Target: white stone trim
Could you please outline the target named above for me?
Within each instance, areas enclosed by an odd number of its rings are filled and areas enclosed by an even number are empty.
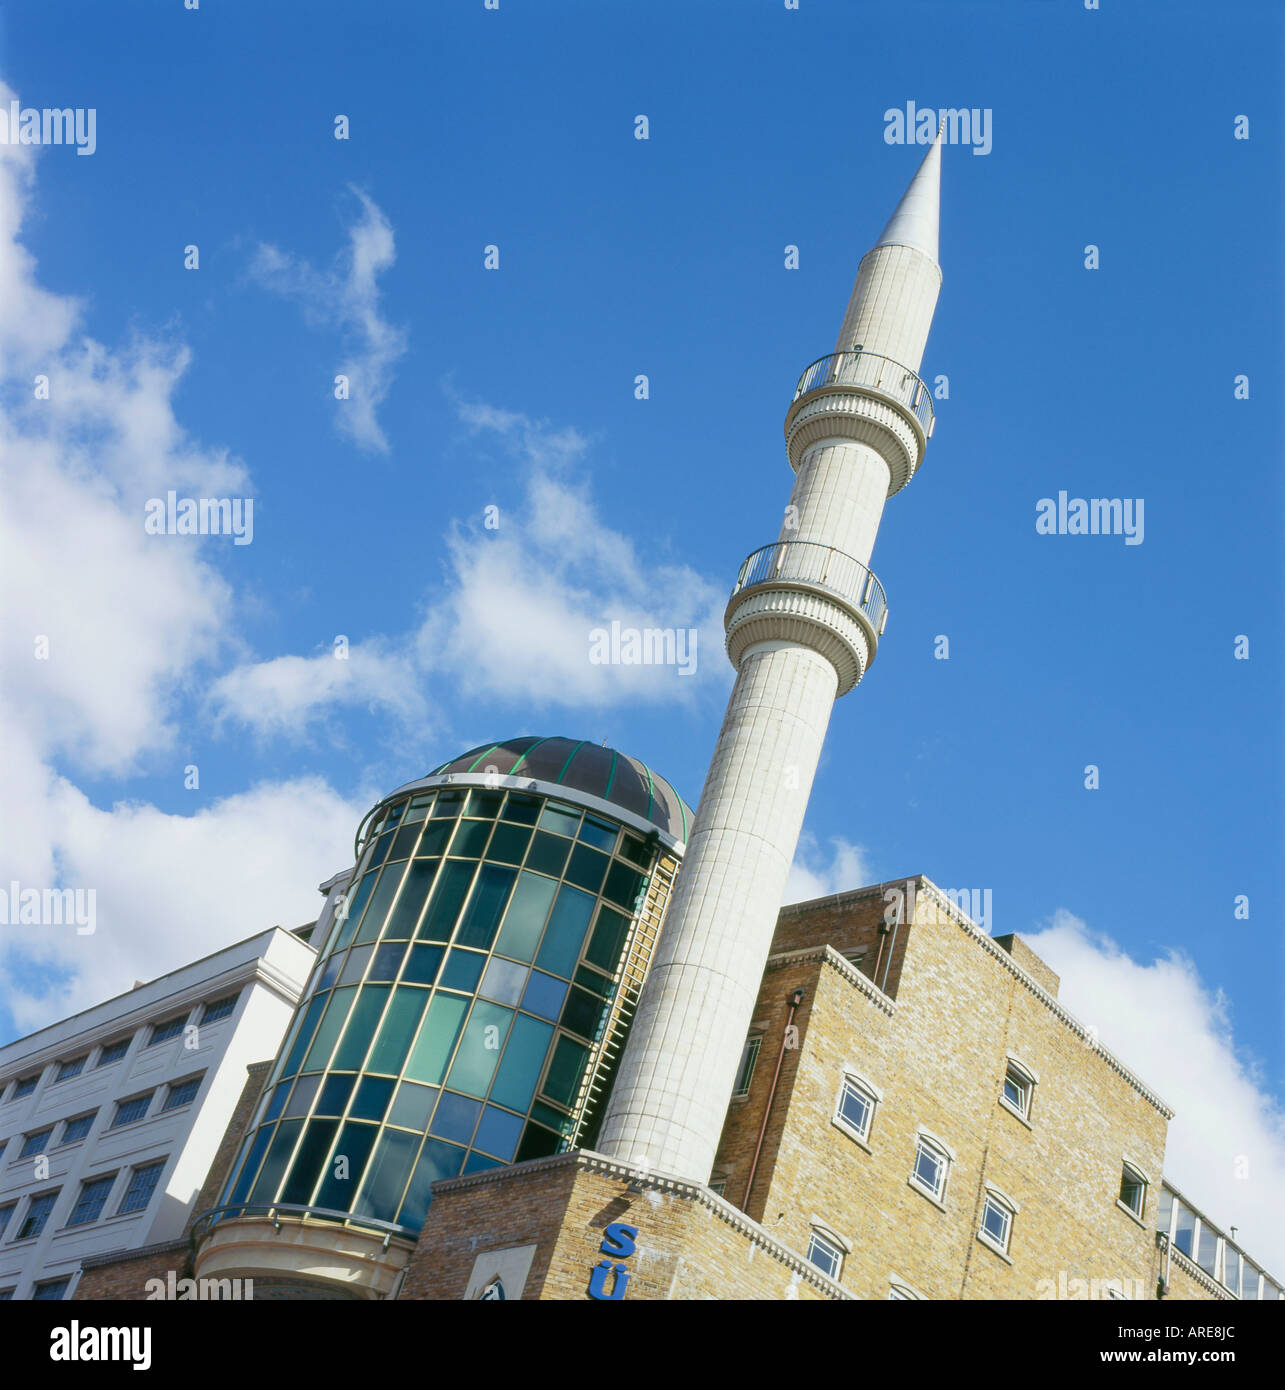
[[[920,1124],[916,1126],[916,1135],[926,1138],[946,1153],[953,1168],[957,1162],[957,1153],[951,1145],[939,1135],[924,1125]]]
[[[854,1247],[852,1241],[837,1231],[821,1217],[814,1213],[809,1216],[809,1224],[812,1229],[838,1246],[845,1256],[851,1254]]]
[[[988,1179],[983,1179],[983,1188],[992,1194],[1000,1201],[1011,1209],[1014,1214],[1020,1212],[1020,1205],[1005,1191],[992,1181]]]
[[[911,1295],[911,1301],[929,1301],[923,1293],[895,1272],[890,1272],[889,1277],[890,1288],[895,1287],[900,1289]]]
[[[1014,1066],[1028,1078],[1033,1085],[1038,1085],[1040,1081],[1039,1073],[1017,1054],[1010,1050],[1005,1053],[1006,1062]]]
[[[769,955],[764,971],[786,968],[793,965],[818,961],[834,969],[877,1007],[890,1016],[895,1015],[895,1002],[868,978],[831,946],[825,945]]]
[[[856,1064],[846,1062],[841,1064],[841,1070],[845,1076],[849,1077],[872,1094],[878,1103],[882,1104],[884,1100],[883,1090],[859,1070]]]

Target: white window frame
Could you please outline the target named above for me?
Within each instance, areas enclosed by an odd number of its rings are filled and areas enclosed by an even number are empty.
[[[1034,1070],[1011,1053],[1007,1053],[1005,1061],[1005,1070],[999,1097],[1000,1104],[1025,1123],[1030,1123],[1034,1091],[1038,1083],[1038,1078]],[[1011,1101],[1005,1092],[1012,1075],[1023,1090],[1024,1104],[1018,1105]]]
[[[997,1253],[1008,1258],[1010,1253],[1013,1225],[1018,1209],[1017,1204],[1008,1195],[988,1181],[984,1184],[982,1217],[978,1232],[979,1240]],[[986,1214],[993,1207],[1005,1216],[1003,1239],[997,1239],[986,1229]]]
[[[1122,1165],[1119,1185],[1116,1196],[1116,1205],[1139,1223],[1145,1223],[1145,1215],[1148,1193],[1151,1187],[1151,1182],[1145,1171],[1134,1161],[1127,1156],[1122,1156]],[[1135,1208],[1123,1200],[1122,1192],[1126,1174],[1132,1174],[1140,1188],[1139,1206]],[[1193,1263],[1198,1249],[1198,1231],[1193,1233]]]
[[[897,1274],[893,1273],[889,1275],[889,1288],[888,1301],[928,1301],[925,1296]]]
[[[867,1079],[851,1068],[845,1066],[842,1071],[840,1088],[836,1100],[832,1121],[840,1129],[868,1149],[875,1113],[882,1100],[882,1092]],[[866,1120],[864,1130],[858,1128],[843,1114],[843,1102],[850,1087],[857,1091],[867,1103]]]
[[[916,1133],[914,1157],[908,1181],[913,1188],[940,1206],[944,1206],[944,1201],[954,1160],[954,1154],[944,1142],[921,1127]],[[937,1191],[933,1190],[919,1178],[918,1170],[921,1151],[927,1151],[939,1159],[941,1175]]]
[[[807,1254],[806,1258],[830,1278],[837,1281],[841,1278],[845,1259],[852,1249],[852,1243],[817,1216],[811,1216],[810,1221],[810,1234]],[[832,1273],[812,1259],[812,1250],[816,1243],[832,1248],[836,1256],[836,1268]]]
[[[749,1095],[765,1035],[761,1032],[750,1033],[746,1039],[738,1064],[732,1099],[743,1099]]]

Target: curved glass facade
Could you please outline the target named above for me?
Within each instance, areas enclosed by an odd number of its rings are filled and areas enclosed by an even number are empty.
[[[594,1124],[647,963],[674,866],[658,841],[599,811],[528,791],[442,784],[389,799],[372,817],[356,869],[338,908],[317,927],[318,964],[281,1050],[222,1201],[226,1204],[311,1206],[419,1231],[434,1181],[593,1142]]]

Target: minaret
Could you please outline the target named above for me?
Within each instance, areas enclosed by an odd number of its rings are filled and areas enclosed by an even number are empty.
[[[796,477],[778,541],[752,553],[743,564],[725,613],[726,647],[737,674],[658,947],[639,1005],[597,1145],[603,1152],[701,1183],[709,1178],[834,700],[854,688],[873,658],[886,616],[883,588],[867,568],[886,498],[904,488],[921,462],[933,421],[930,391],[917,376],[942,279],[937,261],[941,131],[881,236],[862,260],[834,352],[805,370],[785,419],[786,450]]]

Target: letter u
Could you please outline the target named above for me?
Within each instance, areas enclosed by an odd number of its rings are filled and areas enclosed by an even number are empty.
[[[598,1263],[591,1272],[589,1284],[589,1296],[600,1301],[617,1301],[622,1300],[631,1275],[624,1264],[614,1264],[616,1278],[611,1292],[606,1291],[606,1281],[613,1268],[612,1262],[604,1260]]]

